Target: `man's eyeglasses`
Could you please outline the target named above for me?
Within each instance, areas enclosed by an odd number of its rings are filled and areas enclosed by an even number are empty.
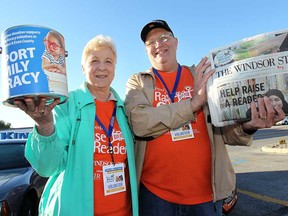
[[[160,43],[158,42],[160,42],[164,43],[170,40],[170,38],[174,35],[171,33],[166,33],[168,34],[163,34],[161,35],[157,38],[153,40],[147,41],[146,40],[145,44],[147,47],[151,47],[156,45],[156,42]]]
[[[54,42],[52,42],[46,39],[44,39],[45,46],[46,44],[48,47],[52,47],[55,51],[56,50],[60,48],[62,47]]]

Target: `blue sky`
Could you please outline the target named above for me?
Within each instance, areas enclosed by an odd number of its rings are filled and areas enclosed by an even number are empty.
[[[144,46],[140,38],[140,31],[146,23],[154,19],[163,19],[167,21],[179,41],[178,48],[178,57],[179,63],[188,65],[197,64],[211,49],[220,47],[242,39],[248,37],[263,33],[277,30],[288,29],[288,23],[287,0],[272,1],[262,0],[221,1],[169,0],[164,1],[146,0],[139,1],[125,0],[85,0],[81,1],[69,0],[57,0],[44,1],[28,0],[24,1],[16,0],[1,0],[1,9],[0,32],[2,33],[8,28],[19,25],[38,25],[50,28],[59,32],[64,36],[66,49],[70,55],[66,58],[67,65],[68,85],[69,91],[77,88],[86,79],[83,75],[80,62],[83,47],[91,38],[98,34],[104,34],[112,37],[116,43],[118,55],[118,62],[116,68],[116,76],[112,85],[124,99],[125,95],[125,83],[131,74],[148,69],[150,65]],[[18,109],[0,105],[0,120],[11,123],[13,127],[20,127],[33,126],[33,121]],[[0,97],[3,101],[2,88],[2,63],[1,61],[0,74]]]

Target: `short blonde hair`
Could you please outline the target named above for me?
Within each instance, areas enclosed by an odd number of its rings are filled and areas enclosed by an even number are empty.
[[[117,62],[117,55],[116,46],[112,38],[108,36],[101,35],[97,35],[89,41],[88,42],[85,46],[83,50],[82,55],[81,64],[84,65],[86,61],[88,55],[91,51],[101,49],[99,48],[107,47],[111,49],[115,57],[115,62]]]

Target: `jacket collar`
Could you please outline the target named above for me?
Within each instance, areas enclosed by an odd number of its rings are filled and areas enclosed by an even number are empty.
[[[151,67],[151,68],[143,72],[140,72],[140,74],[149,74],[153,76],[154,77],[155,76],[153,72],[153,67]],[[186,68],[191,71],[191,72],[194,77],[195,65],[193,65],[190,67],[185,65],[181,65],[181,66]]]
[[[74,90],[74,95],[77,102],[78,102],[79,108],[80,109],[81,109],[85,106],[92,103],[94,104],[94,98],[92,94],[90,92],[87,87],[87,82],[83,82],[85,83],[82,83],[79,89],[75,91]],[[114,95],[109,98],[115,100],[117,104],[117,106],[123,106],[124,108],[124,104],[123,102],[115,90],[111,87],[110,86],[110,91]]]

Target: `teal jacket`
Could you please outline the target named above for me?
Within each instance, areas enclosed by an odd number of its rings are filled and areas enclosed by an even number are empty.
[[[36,128],[31,133],[26,144],[25,155],[32,166],[41,176],[50,177],[44,189],[40,202],[39,211],[39,215],[50,216],[77,216],[81,215],[90,216],[94,216],[93,185],[93,160],[94,126],[95,106],[94,99],[87,88],[87,83],[84,83],[81,88],[69,93],[69,99],[66,103],[56,106],[53,112],[55,124],[55,133],[47,137],[42,136],[38,134]],[[125,140],[127,153],[130,181],[133,216],[138,216],[138,200],[134,153],[134,142],[132,134],[126,118],[123,102],[115,91],[111,87],[111,91],[117,100],[117,106],[116,117]]]

